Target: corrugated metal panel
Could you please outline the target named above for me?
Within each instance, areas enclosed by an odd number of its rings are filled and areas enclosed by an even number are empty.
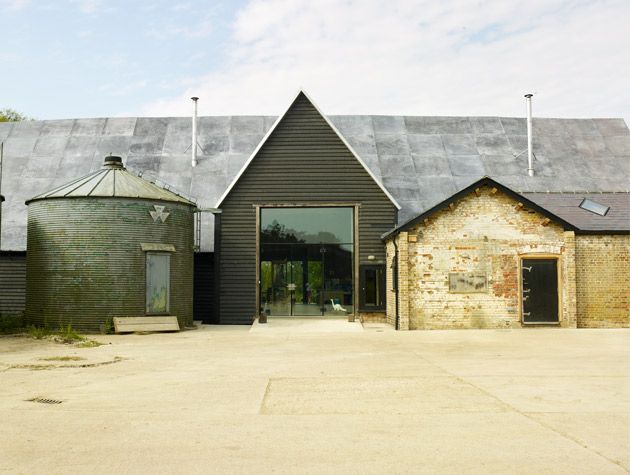
[[[35,201],[29,204],[28,217],[27,294],[26,318],[28,323],[53,327],[70,324],[81,331],[96,332],[106,319],[116,316],[145,316],[145,254],[141,248],[141,243],[174,244],[176,251],[171,255],[170,314],[177,316],[181,327],[192,324],[193,310],[193,207],[175,202],[167,204],[165,211],[170,213],[165,222],[155,221],[150,214],[156,204],[164,207],[165,202],[112,198],[54,198]]]
[[[193,202],[177,194],[156,185],[138,176],[134,175],[121,166],[110,167],[106,165],[103,169],[81,178],[72,181],[59,187],[30,199],[27,203],[34,200],[55,198],[78,197],[113,197],[146,199],[179,202],[194,205]]]
[[[214,301],[214,253],[195,253],[194,258],[194,301],[193,312],[195,320],[208,324],[218,323],[215,310]]]
[[[379,236],[395,225],[396,208],[304,95],[299,95],[285,116],[260,150],[222,204],[220,247],[220,323],[249,324],[256,312],[256,214],[253,204],[290,203],[360,203],[359,220],[359,263],[368,263],[368,255],[374,255],[376,260],[385,260],[385,251]]]
[[[0,315],[14,315],[23,314],[25,307],[26,269],[26,252],[0,252]]]

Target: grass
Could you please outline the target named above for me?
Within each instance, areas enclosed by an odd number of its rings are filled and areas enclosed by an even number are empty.
[[[48,339],[58,343],[69,344],[75,344],[75,346],[82,348],[88,348],[101,346],[103,344],[93,340],[89,339],[79,333],[69,325],[62,327],[56,331],[46,327],[38,327],[31,325],[26,328],[26,334],[32,338],[39,339]]]
[[[39,360],[44,361],[80,361],[85,360],[85,358],[77,356],[53,356],[55,357],[39,358]]]
[[[26,329],[26,333],[31,337],[37,339],[42,339],[53,335],[53,331],[46,327],[37,327],[30,324]]]

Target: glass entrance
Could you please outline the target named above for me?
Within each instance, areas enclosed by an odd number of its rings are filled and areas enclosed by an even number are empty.
[[[343,316],[353,313],[353,208],[330,207],[326,208],[261,208],[260,289],[260,308],[269,316]]]

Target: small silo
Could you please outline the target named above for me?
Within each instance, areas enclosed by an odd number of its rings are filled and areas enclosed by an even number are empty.
[[[103,169],[28,200],[26,320],[29,324],[58,328],[69,324],[82,332],[98,332],[114,316],[132,317],[162,315],[177,315],[181,327],[192,325],[193,313],[194,203],[131,173],[124,168],[120,157],[106,157]]]

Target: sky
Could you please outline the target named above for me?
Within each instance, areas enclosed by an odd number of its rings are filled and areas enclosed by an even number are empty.
[[[457,115],[525,116],[525,93],[534,93],[534,117],[623,117],[630,124],[630,0],[244,0],[228,1],[124,0],[0,0],[0,108],[9,107],[36,119],[118,116],[178,116],[191,114],[191,96],[199,96],[200,115],[281,114],[300,88],[305,89],[325,114]]]

